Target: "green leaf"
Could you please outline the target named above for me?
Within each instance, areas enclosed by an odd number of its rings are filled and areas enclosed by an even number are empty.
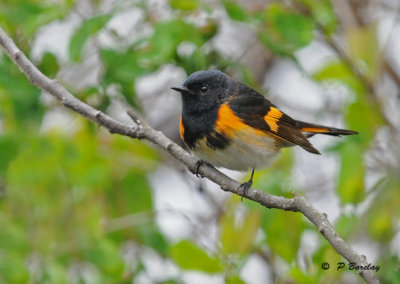
[[[220,222],[222,229],[221,236],[221,240],[225,253],[232,253],[243,254],[248,253],[253,244],[257,232],[260,227],[262,215],[258,209],[254,208],[249,211],[241,224],[237,224],[235,217],[235,210],[237,207],[237,200],[236,202],[232,199],[228,208],[224,213],[220,220]]]
[[[305,228],[305,223],[303,222],[301,214],[297,213],[278,211],[280,210],[263,210],[264,212],[263,228],[266,235],[266,240],[272,252],[277,254],[289,263],[296,259],[300,243],[302,233]]]
[[[364,177],[365,170],[364,167],[363,151],[358,144],[353,142],[354,143],[343,143],[340,148],[341,154],[341,165],[339,177],[339,183],[337,189],[340,198],[343,203],[359,203],[365,198]]]
[[[305,274],[297,265],[290,270],[290,276],[294,281],[294,283],[299,284],[305,284],[318,283],[318,281],[316,281],[315,277],[311,276],[310,273]]]
[[[216,32],[216,26],[213,21],[203,26],[198,28],[194,25],[179,19],[170,21],[160,22],[154,25],[154,31],[152,35],[146,38],[142,38],[124,52],[115,51],[110,49],[106,50],[102,50],[100,55],[103,62],[105,71],[103,74],[102,82],[105,86],[119,84],[122,93],[130,104],[137,105],[134,98],[135,94],[134,85],[137,78],[155,71],[165,64],[174,63],[180,60],[177,50],[178,46],[183,42],[188,42],[194,44],[196,50],[212,37]]]
[[[294,51],[307,45],[313,40],[314,22],[310,17],[289,10],[279,3],[274,3],[269,5],[265,12],[264,19],[264,23],[259,32],[259,37],[264,44],[273,51],[279,54],[284,55],[292,56]]]
[[[400,202],[400,180],[397,172],[388,177],[386,181],[378,187],[379,190],[367,213],[367,230],[371,238],[372,238],[381,242],[391,242],[396,232],[395,225],[400,215],[400,210],[398,205]]]
[[[108,240],[103,238],[98,241],[92,242],[92,246],[85,250],[84,253],[86,259],[93,263],[107,274],[107,276],[116,277],[120,277],[124,269],[124,263],[122,259],[120,254],[120,250],[118,246],[112,242]]]
[[[135,93],[134,88],[135,80],[139,77],[155,71],[161,66],[170,63],[175,63],[178,59],[177,48],[183,42],[189,42],[194,44],[197,48],[204,44],[207,40],[215,34],[215,25],[212,23],[199,28],[182,20],[173,20],[165,22],[160,22],[155,25],[153,34],[149,37],[139,41],[129,49],[123,52],[112,50],[101,50],[101,58],[104,64],[105,69],[102,80],[104,85],[119,84],[121,88],[122,93],[130,104],[136,105],[134,97]]]
[[[0,177],[4,177],[8,168],[9,163],[14,159],[18,152],[18,145],[19,147],[18,141],[15,137],[3,135],[0,138]]]
[[[400,278],[400,269],[399,265],[400,261],[400,258],[398,254],[389,255],[391,254],[385,256],[382,262],[382,260],[379,262],[380,268],[379,272],[378,270],[379,280],[383,283],[397,283]]]
[[[25,41],[31,39],[38,29],[42,26],[56,19],[59,19],[69,14],[70,9],[72,5],[66,1],[58,1],[57,3],[34,0],[2,0],[0,3],[0,23],[14,38],[18,38],[18,40],[24,39],[22,49],[24,50],[27,46]]]
[[[278,159],[274,161],[271,167],[265,169],[257,172],[257,175],[255,175],[253,183],[254,188],[258,188],[271,194],[284,196],[288,197],[292,197],[293,187],[291,176],[292,168],[294,161],[293,154],[290,149],[285,149],[280,155]]]
[[[234,275],[236,276],[230,276],[225,279],[225,284],[245,284],[247,283],[240,278],[241,277]]]
[[[42,60],[38,66],[39,70],[47,76],[50,77],[55,77],[60,67],[59,66],[58,61],[54,54],[50,53],[51,52],[46,52],[43,56]]]
[[[360,81],[348,67],[347,65],[340,61],[334,61],[330,62],[320,69],[320,70],[313,74],[313,77],[317,80],[323,82],[331,82],[338,83],[346,85],[351,89],[357,94],[361,94],[361,93],[365,92],[365,88],[364,84]]]
[[[178,10],[187,11],[191,11],[195,10],[198,6],[198,0],[169,0],[169,2],[172,8]]]
[[[349,50],[350,54],[354,61],[359,67],[367,76],[371,80],[376,78],[381,73],[381,69],[382,53],[380,49],[378,37],[377,32],[377,27],[376,23],[371,25],[360,27],[355,27],[348,30],[347,35],[348,42],[349,46]]]
[[[310,10],[314,18],[319,25],[323,27],[324,31],[327,35],[331,35],[336,29],[338,24],[338,20],[335,13],[333,5],[331,0],[301,0]]]
[[[226,10],[229,17],[234,20],[239,21],[246,21],[247,19],[247,15],[245,10],[239,5],[235,2],[231,0],[223,0],[222,2]]]
[[[125,52],[119,52],[114,50],[108,49],[102,49],[101,52],[101,58],[105,65],[106,69],[105,79],[107,80],[106,83],[112,83],[119,82],[125,84],[130,83],[133,87],[133,83],[136,78],[149,72],[145,67],[140,61],[140,56],[138,52],[129,50]]]
[[[142,54],[136,50],[129,50],[122,52],[110,49],[104,49],[100,51],[100,56],[104,66],[104,71],[102,79],[102,82],[105,86],[119,84],[123,95],[132,106],[136,106],[134,84],[136,79],[153,71],[153,67],[149,66],[146,66],[146,62],[143,61]]]
[[[368,232],[371,237],[376,240],[385,241],[386,241],[390,240],[393,236],[394,232],[393,231],[393,224],[392,219],[391,212],[381,207],[382,211],[373,210],[373,214],[369,214],[367,226]]]
[[[341,237],[345,239],[349,239],[354,236],[360,228],[360,217],[353,214],[352,215],[348,215],[342,214],[336,222],[335,225],[336,230]]]
[[[209,40],[214,36],[217,34],[219,26],[217,20],[213,19],[208,19],[206,24],[198,28],[198,31],[202,38],[203,44],[204,42]],[[214,50],[206,54],[211,57],[210,60],[212,60],[212,58],[216,53],[216,51]]]
[[[65,276],[67,272],[66,271],[65,267],[61,264],[52,259],[53,260],[49,261],[44,264],[45,267],[45,271],[42,279],[41,280],[42,283],[58,283],[63,284],[67,281]]]
[[[197,46],[201,46],[206,40],[205,35],[193,25],[181,20],[171,20],[173,21],[159,23],[154,28],[154,34],[149,38],[146,50],[143,55],[145,61],[149,67],[157,68],[162,65],[176,58],[176,50],[179,44],[184,41],[193,43]]]
[[[145,174],[136,172],[132,170],[123,178],[122,183],[122,191],[120,193],[124,200],[121,200],[121,204],[123,202],[129,206],[129,212],[133,213],[138,212],[144,211],[148,211],[152,209],[152,198],[150,188]]]
[[[199,70],[203,70],[208,69],[212,66],[220,66],[221,71],[227,67],[225,66],[233,67],[234,63],[227,60],[222,57],[219,53],[215,51],[206,55],[202,49],[197,49],[189,56],[182,55],[177,58],[177,64],[186,70],[186,74],[190,74],[195,72]]]
[[[5,283],[21,284],[29,282],[29,273],[26,266],[24,258],[10,254],[4,254],[2,251],[2,256],[0,259],[0,280],[3,279],[5,280],[4,284]]]
[[[169,245],[167,241],[164,237],[159,231],[154,223],[150,222],[136,228],[139,238],[139,242],[152,248],[157,251],[160,255],[165,256],[166,256],[169,250]]]
[[[317,284],[322,283],[340,283],[340,281],[338,282],[340,274],[344,272],[337,270],[337,263],[342,262],[346,262],[341,255],[337,253],[337,252],[324,238],[322,244],[313,255],[312,258],[313,267],[313,271],[317,271],[320,276],[317,282],[309,282]],[[321,266],[325,261],[330,265],[330,269],[326,270],[322,270]]]
[[[211,257],[205,252],[197,246],[191,242],[186,240],[184,240],[172,246],[171,253],[172,258],[183,270],[197,270],[202,271],[208,273],[215,273],[222,272],[223,268],[220,263],[219,260]]]
[[[12,127],[16,122],[19,127],[35,130],[38,127],[44,113],[44,107],[40,101],[41,90],[30,84],[28,80],[8,57],[0,55],[0,107],[3,124],[5,128]]]
[[[21,220],[23,225],[31,224],[42,228],[35,231],[35,237],[32,241],[38,251],[43,250],[47,252],[50,248],[49,243],[72,241],[70,239],[81,238],[85,239],[92,235],[98,236],[103,228],[100,223],[103,213],[100,204],[107,198],[100,193],[102,189],[107,188],[112,181],[106,164],[104,160],[99,159],[95,138],[85,131],[85,135],[77,136],[73,143],[66,137],[41,135],[40,137],[25,135],[20,150],[7,171],[7,207],[12,213],[13,218]],[[66,211],[71,213],[70,219],[65,218]]]
[[[159,282],[156,283],[160,284],[182,284],[184,283],[180,280],[174,279],[170,279],[165,281]]]
[[[377,112],[376,106],[372,105],[367,99],[361,98],[350,105],[347,112],[346,116],[346,120],[350,128],[355,130],[360,133],[353,139],[357,140],[360,144],[365,149],[369,146],[370,142],[374,139],[375,133],[379,126],[383,124],[383,119],[378,111]]]
[[[4,214],[0,217],[0,226],[5,229],[0,231],[0,249],[3,251],[9,251],[13,253],[20,253],[24,255],[27,253],[29,248],[28,237],[26,233],[25,228],[23,228],[16,222],[7,215],[8,211],[4,210]],[[0,260],[1,262],[1,257]]]
[[[81,60],[81,54],[83,46],[90,36],[92,36],[99,32],[110,19],[111,19],[112,15],[101,15],[85,20],[78,29],[76,29],[70,41],[69,48],[69,53],[70,59],[76,62]]]

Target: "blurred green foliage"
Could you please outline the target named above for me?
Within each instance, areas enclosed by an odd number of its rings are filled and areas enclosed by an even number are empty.
[[[198,247],[190,241],[184,240],[174,245],[171,249],[171,254],[172,258],[182,269],[203,271],[207,273],[214,273],[223,272],[223,268],[220,262],[217,258],[213,258],[208,255],[202,249]]]
[[[281,263],[276,283],[341,283],[345,273],[334,269],[323,271],[320,267],[322,262],[336,263],[343,260],[323,238],[316,246],[316,250],[303,266],[298,252],[304,234],[316,231],[300,214],[260,208],[256,203],[240,202],[238,197],[229,198],[216,221],[218,229],[216,247],[211,249],[200,246],[192,240],[183,240],[174,244],[165,237],[155,221],[153,194],[147,176],[161,163],[158,153],[143,142],[109,134],[73,113],[73,131],[62,131],[56,128],[43,131],[44,116],[58,105],[44,104],[42,92],[31,85],[6,55],[0,55],[0,283],[131,283],[145,268],[139,253],[134,265],[124,257],[124,246],[130,242],[143,249],[150,249],[160,257],[174,263],[180,272],[196,270],[208,274],[220,274],[229,284],[244,283],[240,271],[252,255],[267,256],[267,264]],[[146,1],[121,1],[105,14],[98,1],[93,1],[93,11],[84,16],[74,30],[68,43],[68,59],[63,59],[48,51],[35,64],[48,76],[55,77],[63,67],[83,62],[87,55],[86,47],[102,32],[108,31],[108,23],[121,12],[133,7],[142,11],[146,25],[152,31],[129,43],[115,35],[115,45],[96,46],[102,66],[99,84],[75,90],[69,86],[80,99],[93,105],[93,97],[98,102],[95,107],[105,111],[111,104],[109,90],[112,86],[134,107],[140,107],[135,91],[136,79],[159,70],[165,64],[176,64],[188,73],[213,66],[223,70],[236,70],[247,82],[252,80],[251,73],[237,62],[222,55],[210,45],[221,28],[221,23],[212,17],[212,7],[202,0],[168,0],[171,17],[158,19]],[[359,131],[360,135],[340,141],[331,151],[340,161],[336,188],[341,204],[357,205],[373,194],[377,196],[362,216],[342,214],[336,223],[337,230],[349,242],[362,234],[376,242],[382,250],[377,264],[383,266],[379,276],[384,283],[395,283],[399,278],[399,257],[391,252],[390,245],[398,229],[400,194],[400,179],[394,178],[398,173],[386,173],[371,189],[366,186],[367,169],[365,155],[373,143],[377,129],[385,124],[365,85],[342,60],[328,63],[311,76],[318,83],[344,85],[354,96],[346,101],[343,117],[348,127]],[[338,21],[330,0],[277,1],[257,10],[250,10],[233,0],[220,0],[230,20],[253,26],[260,42],[275,55],[295,59],[295,52],[313,42],[318,30],[328,37],[337,32]],[[53,22],[66,20],[79,3],[73,0],[46,1],[32,0],[3,0],[0,4],[0,24],[26,53],[30,56],[32,44],[41,27]],[[378,45],[376,25],[350,31],[347,37],[349,54],[370,80],[379,76],[381,57]],[[292,182],[293,153],[286,150],[272,167],[258,173],[253,186],[270,193],[290,197],[293,191],[303,191]],[[177,52],[183,42],[194,48],[189,54]],[[202,12],[207,20],[198,25],[192,18]],[[178,277],[162,283],[182,283]],[[127,217],[129,221],[126,225],[121,219]]]
[[[313,40],[314,22],[311,17],[289,10],[279,3],[273,3],[266,8],[263,20],[263,29],[260,29],[260,38],[265,45],[276,53],[279,54],[291,56],[297,50],[309,44]]]
[[[75,61],[79,61],[81,58],[82,48],[85,43],[89,37],[94,35],[102,29],[110,19],[111,19],[112,15],[102,15],[90,18],[84,21],[81,25],[74,33],[70,41],[69,48],[69,55],[71,60]]]

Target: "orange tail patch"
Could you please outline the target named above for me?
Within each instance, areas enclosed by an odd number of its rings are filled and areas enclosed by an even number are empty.
[[[304,127],[299,130],[303,132],[318,133],[325,133],[330,131],[329,129],[325,128],[309,127]]]
[[[297,122],[298,124],[300,128],[299,128],[301,132],[307,132],[313,134],[321,134],[335,136],[346,135],[350,135],[359,134],[357,133],[359,132],[350,130],[342,129],[320,125],[298,121]]]

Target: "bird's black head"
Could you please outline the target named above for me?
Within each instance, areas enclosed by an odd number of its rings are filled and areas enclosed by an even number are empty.
[[[192,113],[203,112],[215,108],[220,104],[229,96],[229,92],[235,82],[230,77],[223,72],[216,70],[209,70],[207,71],[199,71],[192,74],[187,78],[181,87],[175,87],[171,88],[182,94],[183,110],[188,113]]]

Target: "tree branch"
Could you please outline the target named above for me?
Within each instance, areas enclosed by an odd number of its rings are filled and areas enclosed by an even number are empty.
[[[366,3],[359,1],[349,1],[350,13],[352,13],[356,22],[355,24],[359,26],[364,26],[368,25],[368,22],[360,11],[360,10],[366,6]],[[382,68],[387,71],[387,74],[391,77],[393,81],[397,86],[397,96],[400,97],[400,76],[392,66],[388,60],[388,56],[382,56],[383,65]],[[394,30],[396,23],[399,19],[400,13],[400,6],[395,7],[391,7],[390,10],[395,12],[395,20],[394,18],[395,23],[393,25],[392,30]],[[385,51],[387,45],[390,41],[391,36],[393,31],[391,31],[387,40],[386,41],[385,45],[382,50]],[[378,5],[384,6],[387,4],[382,1]]]
[[[197,159],[166,137],[163,133],[152,128],[146,124],[133,112],[129,112],[130,117],[135,121],[136,126],[131,126],[120,122],[86,104],[75,97],[55,80],[50,79],[40,72],[24,54],[19,49],[8,35],[0,28],[0,44],[8,55],[27,77],[31,83],[47,92],[56,98],[66,107],[76,112],[94,122],[108,129],[110,133],[115,133],[135,138],[148,140],[187,166],[189,170],[194,171]],[[255,189],[250,189],[246,191],[245,197],[267,208],[273,208],[296,212],[300,212],[314,224],[317,229],[327,240],[337,252],[341,255],[349,262],[353,262],[360,266],[367,266],[368,264],[365,256],[360,255],[339,236],[327,218],[326,214],[318,212],[304,197],[298,196],[294,196],[294,198],[286,198],[269,194]],[[199,167],[198,173],[219,185],[221,189],[241,196],[243,192],[239,189],[240,183],[230,178],[216,169],[205,165]],[[367,283],[380,283],[372,270],[359,270],[358,273]]]
[[[319,26],[319,28],[324,37],[325,41],[342,60],[353,73],[366,87],[368,91],[367,94],[372,102],[378,105],[378,110],[386,123],[391,129],[397,131],[397,127],[391,121],[384,110],[384,106],[373,81],[358,67],[356,63],[346,51],[325,31],[324,27]],[[366,5],[361,1],[344,1],[340,0],[333,3],[338,7],[337,17],[347,30],[353,26],[366,26],[366,22],[361,14],[359,10],[362,4],[362,8]],[[398,88],[397,97],[400,97],[400,77],[388,61],[386,57],[382,55],[382,62],[381,67],[392,79]],[[342,16],[347,14],[347,17]]]
[[[347,53],[334,39],[326,35],[325,31],[323,29],[322,32],[328,45],[332,48],[341,59],[357,78],[366,86],[367,90],[367,94],[371,102],[379,106],[376,108],[387,125],[392,129],[396,130],[396,126],[391,122],[387,115],[384,111],[383,103],[378,94],[375,87],[373,82],[369,80],[366,76],[356,65],[353,61],[351,57]]]

